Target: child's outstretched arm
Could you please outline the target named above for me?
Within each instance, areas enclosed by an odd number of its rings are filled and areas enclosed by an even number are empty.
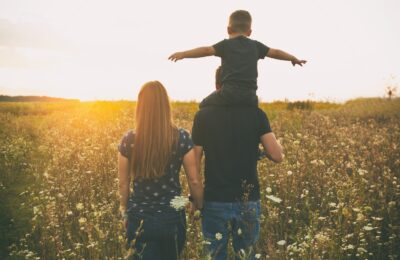
[[[281,50],[277,49],[270,48],[267,54],[267,57],[273,58],[275,59],[291,61],[292,65],[295,66],[296,64],[301,66],[307,62],[306,60],[299,60],[294,56]]]
[[[201,47],[185,51],[181,52],[177,52],[171,55],[168,59],[175,62],[182,59],[187,58],[198,58],[202,57],[211,56],[215,54],[215,50],[214,47],[210,46],[206,46],[208,47]]]

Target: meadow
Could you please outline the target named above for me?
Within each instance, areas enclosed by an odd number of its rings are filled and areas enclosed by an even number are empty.
[[[258,165],[262,202],[261,235],[255,252],[260,259],[400,259],[400,99],[385,100],[376,98],[354,100],[341,104],[323,103],[293,104],[278,102],[261,105],[270,118],[273,130],[285,149],[285,161],[276,165],[264,159]],[[0,259],[123,259],[128,254],[125,245],[125,233],[118,210],[117,145],[125,132],[134,127],[135,102],[116,102],[0,103]],[[187,242],[182,259],[204,259],[200,223],[188,215],[187,224]],[[190,130],[198,104],[178,102],[173,104],[174,117],[177,125]],[[188,193],[183,171],[181,177],[184,194]]]

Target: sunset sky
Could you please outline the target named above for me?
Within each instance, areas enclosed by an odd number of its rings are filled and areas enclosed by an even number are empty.
[[[214,90],[214,72],[221,60],[216,57],[186,60],[173,63],[167,59],[171,53],[200,46],[211,45],[227,37],[226,28],[229,14],[238,9],[248,10],[253,15],[253,33],[251,37],[273,48],[279,48],[309,61],[305,67],[292,67],[290,63],[269,59],[259,61],[258,94],[262,101],[312,99],[319,100],[342,101],[356,97],[383,96],[385,85],[400,83],[400,0],[363,0],[241,1],[174,1],[67,1],[41,0],[34,1],[0,0],[0,94],[13,95],[42,95],[90,100],[97,99],[135,99],[142,84],[150,80],[161,80],[174,100],[200,100]]]

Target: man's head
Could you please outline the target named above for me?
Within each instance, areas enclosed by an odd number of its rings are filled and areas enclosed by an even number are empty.
[[[237,10],[231,14],[229,18],[228,33],[229,35],[234,34],[240,34],[248,36],[250,36],[251,32],[251,26],[252,20],[251,16],[249,12],[244,10]]]

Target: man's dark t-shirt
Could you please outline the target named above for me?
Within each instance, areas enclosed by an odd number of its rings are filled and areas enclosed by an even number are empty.
[[[244,36],[239,36],[229,39],[225,39],[212,46],[215,48],[215,56],[221,57],[221,82],[223,86],[228,88],[235,87],[241,89],[245,89],[254,91],[257,90],[257,78],[258,76],[257,63],[259,59],[264,59],[269,51],[269,47],[255,40],[253,40]]]
[[[261,109],[253,107],[206,107],[197,112],[195,116],[192,132],[192,138],[195,145],[203,147],[205,155],[205,201],[233,202],[243,201],[244,195],[248,193],[248,200],[260,200],[259,184],[257,170],[258,149],[261,136],[272,131],[267,116]]]

